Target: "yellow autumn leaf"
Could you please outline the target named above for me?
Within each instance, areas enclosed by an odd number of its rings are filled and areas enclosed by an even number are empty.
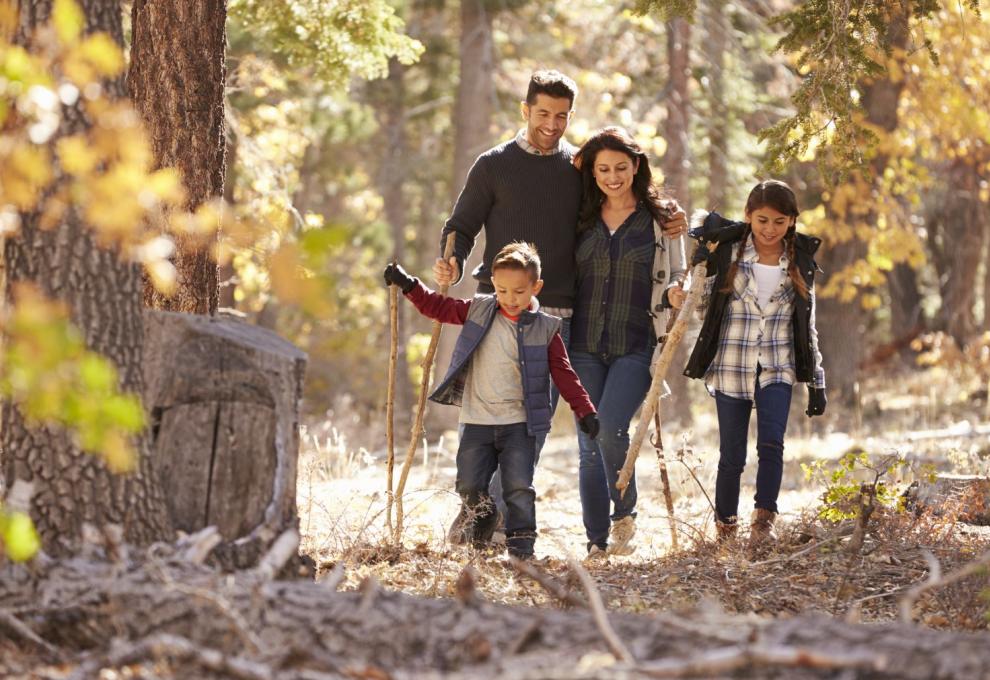
[[[124,58],[120,47],[108,34],[100,32],[87,37],[78,47],[77,55],[85,60],[99,76],[106,78],[114,77],[121,73],[125,65]]]
[[[40,550],[41,544],[36,530],[31,519],[27,514],[20,512],[14,512],[5,515],[0,521],[0,528],[2,528],[2,539],[4,551],[13,562],[21,562],[29,560]]]
[[[52,24],[61,43],[66,44],[72,44],[76,42],[81,34],[85,24],[85,16],[79,5],[73,0],[55,0],[52,9]]]
[[[77,176],[89,174],[102,160],[101,156],[92,146],[89,140],[84,135],[79,134],[61,138],[57,143],[58,156],[62,167],[66,172]]]
[[[116,431],[111,431],[104,434],[100,450],[100,454],[111,471],[117,474],[132,472],[136,465],[136,457],[132,446],[126,437]]]

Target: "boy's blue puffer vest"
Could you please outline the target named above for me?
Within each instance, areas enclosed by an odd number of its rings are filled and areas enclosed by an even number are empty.
[[[550,432],[552,414],[550,410],[550,370],[548,358],[548,346],[562,324],[560,319],[541,312],[525,311],[520,316],[517,323],[517,338],[528,434],[533,437]],[[443,404],[460,406],[469,362],[490,328],[499,310],[496,298],[492,295],[476,295],[472,300],[465,323],[457,340],[446,376],[429,398],[433,401]]]

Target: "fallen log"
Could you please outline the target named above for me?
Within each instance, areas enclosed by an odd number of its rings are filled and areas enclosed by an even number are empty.
[[[990,525],[990,477],[974,475],[937,474],[932,480],[920,480],[912,483],[904,493],[905,506],[917,512],[930,512],[938,516],[952,516],[963,522],[976,525]]]
[[[570,678],[707,677],[789,679],[868,677],[874,680],[973,680],[990,677],[990,635],[933,630],[905,623],[857,625],[819,615],[799,615],[785,620],[733,615],[705,608],[676,614],[641,615],[610,611],[607,621],[628,652],[622,662],[611,654],[593,612],[586,609],[545,609],[497,605],[480,600],[426,599],[384,590],[369,579],[363,591],[340,592],[311,581],[271,581],[263,569],[226,574],[164,554],[161,547],[127,565],[76,558],[35,567],[32,575],[25,566],[5,565],[0,571],[0,611],[38,648],[58,651],[62,663],[50,667],[44,653],[31,665],[0,657],[0,677],[65,677],[67,667],[96,678],[105,667],[167,661],[173,677],[288,678],[366,677],[371,678]]]

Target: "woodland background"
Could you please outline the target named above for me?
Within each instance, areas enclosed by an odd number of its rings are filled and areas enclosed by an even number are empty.
[[[408,677],[442,668],[484,678],[533,667],[537,677],[595,677],[603,663],[618,677],[686,677],[731,667],[748,677],[813,677],[858,667],[891,673],[850,677],[932,677],[970,678],[985,665],[985,637],[893,626],[863,634],[856,621],[920,621],[932,628],[984,629],[987,531],[970,523],[987,505],[941,507],[933,514],[906,512],[899,491],[935,471],[987,475],[990,380],[990,22],[979,3],[828,1],[354,0],[13,1],[0,2],[0,233],[3,237],[0,483],[0,646],[4,672],[47,664],[40,677],[86,676],[104,667],[138,666],[151,677],[209,670],[232,677]],[[392,257],[427,278],[442,226],[474,157],[520,128],[519,101],[536,68],[555,68],[572,76],[581,88],[567,138],[577,145],[603,124],[624,124],[648,150],[666,188],[686,209],[707,208],[738,217],[749,188],[762,177],[784,178],[798,190],[802,229],[822,237],[817,316],[829,386],[829,414],[809,423],[800,394],[794,401],[779,555],[754,563],[739,552],[714,553],[704,489],[714,468],[712,410],[701,386],[671,378],[674,398],[663,402],[677,514],[661,515],[655,465],[641,457],[641,550],[635,558],[599,569],[577,598],[579,570],[565,560],[581,544],[569,418],[562,408],[538,475],[542,550],[550,560],[544,590],[488,556],[447,546],[444,529],[452,514],[451,409],[431,407],[409,487],[410,525],[397,539],[382,532],[388,301],[379,272]],[[162,419],[141,402],[148,309],[204,315],[223,310],[290,340],[308,354],[298,439],[292,441],[291,511],[286,534],[261,536],[250,570],[228,576],[202,564],[221,540],[209,531],[179,538],[154,466]],[[728,621],[704,607],[672,618],[617,618],[632,652],[602,642],[601,616],[481,604],[592,606],[597,586],[609,606],[633,612],[688,609],[714,596],[730,612],[783,618]],[[428,338],[428,324],[400,303],[397,432],[406,432]],[[494,616],[524,636],[500,640],[487,624]],[[271,581],[296,567],[323,581]],[[380,591],[379,582],[399,590],[448,600],[426,600]],[[670,655],[702,658],[699,666],[670,666]],[[840,618],[785,618],[812,608]],[[654,634],[679,620],[678,637]],[[762,664],[781,674],[746,675]],[[29,477],[34,496],[13,483]]]

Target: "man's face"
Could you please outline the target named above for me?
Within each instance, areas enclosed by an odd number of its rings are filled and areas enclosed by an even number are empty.
[[[527,123],[527,138],[531,144],[544,151],[550,151],[554,149],[565,132],[572,113],[570,99],[552,97],[545,94],[537,94],[532,104],[522,103],[522,114]]]

